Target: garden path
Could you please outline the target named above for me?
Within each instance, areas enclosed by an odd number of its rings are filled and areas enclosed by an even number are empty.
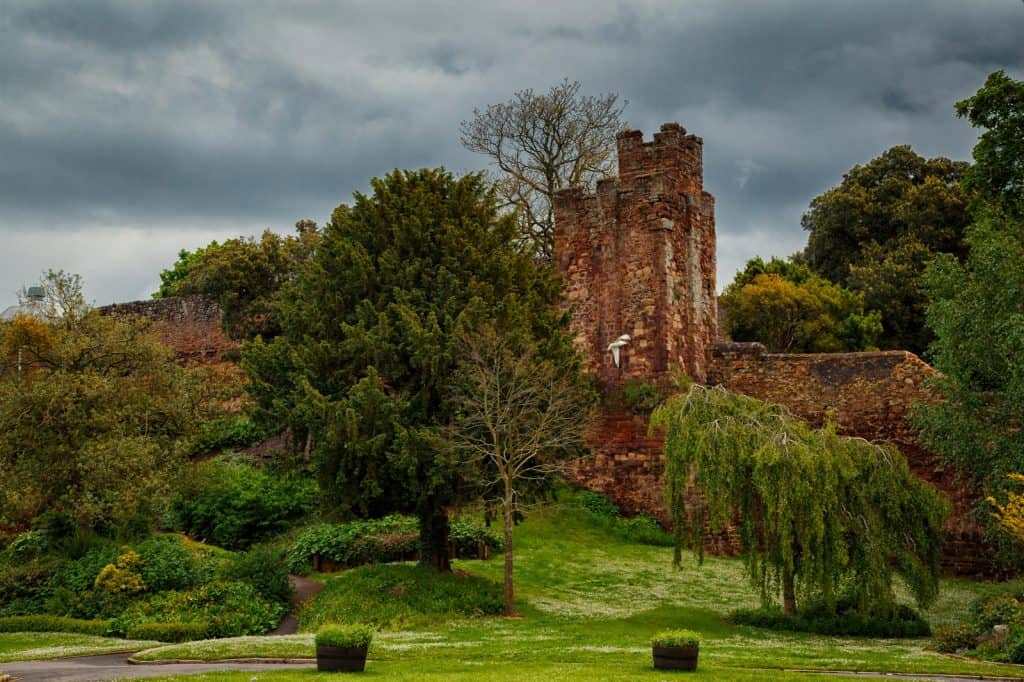
[[[298,625],[297,614],[303,605],[323,589],[322,583],[297,575],[289,575],[293,590],[289,611],[277,628],[268,634],[273,635],[283,635],[294,634],[298,632]]]

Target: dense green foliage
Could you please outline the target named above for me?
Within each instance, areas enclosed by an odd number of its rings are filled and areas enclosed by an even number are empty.
[[[652,638],[652,645],[663,647],[698,647],[700,643],[699,635],[691,630],[679,629],[673,630],[666,630],[656,633]]]
[[[561,290],[554,268],[538,266],[530,256],[515,249],[516,227],[512,216],[501,216],[494,194],[478,174],[456,178],[442,169],[392,173],[372,181],[373,195],[356,194],[354,205],[336,208],[313,257],[278,298],[282,334],[269,343],[259,339],[244,346],[243,359],[261,423],[273,431],[291,427],[298,443],[310,443],[327,511],[341,518],[378,517],[393,512],[415,513],[420,520],[420,560],[446,569],[447,508],[472,492],[465,480],[473,474],[439,438],[439,429],[452,421],[452,408],[444,398],[465,334],[496,321],[542,341],[549,357],[571,357],[571,346],[562,331],[567,320],[556,309]]]
[[[864,294],[853,292],[814,273],[805,265],[774,258],[767,262],[754,257],[722,293],[721,301],[726,311],[726,331],[733,340],[742,342],[757,341],[762,343],[772,352],[792,352],[796,353],[861,351],[874,348],[882,331],[881,315],[876,311],[865,312]]]
[[[275,627],[284,614],[284,607],[279,604],[272,604],[263,599],[252,585],[242,582],[215,581],[184,592],[169,591],[157,593],[135,602],[112,620],[111,631],[122,635],[136,626],[148,623],[188,622],[206,624],[208,636],[221,637],[261,634]]]
[[[208,626],[201,622],[149,622],[136,624],[127,628],[126,638],[133,640],[152,640],[162,642],[178,643],[206,639],[208,635]]]
[[[674,539],[672,534],[664,530],[658,520],[649,514],[643,513],[630,518],[624,517],[614,503],[605,495],[591,491],[581,491],[576,494],[575,500],[577,504],[588,511],[588,521],[627,542],[659,546],[674,546]]]
[[[315,636],[315,643],[319,646],[328,646],[349,648],[368,647],[373,637],[373,629],[367,626],[358,624],[348,625],[328,625],[320,629]]]
[[[282,286],[294,278],[298,270],[315,250],[321,235],[314,222],[303,220],[296,223],[296,234],[284,237],[268,230],[258,239],[241,237],[228,240],[218,245],[216,241],[192,254],[183,251],[171,270],[161,272],[162,285],[155,297],[197,295],[218,303],[223,314],[223,329],[231,338],[242,339],[257,336],[272,337],[281,331],[275,298]]]
[[[776,630],[814,633],[823,635],[892,638],[924,637],[930,634],[930,627],[918,612],[904,605],[899,605],[895,610],[885,614],[863,613],[855,602],[840,600],[834,608],[819,602],[800,608],[796,614],[786,613],[777,607],[764,607],[757,609],[743,609],[730,612],[729,619],[732,623]]]
[[[1013,482],[1007,475],[1024,470],[1024,338],[1024,222],[989,211],[970,229],[967,240],[972,250],[963,266],[951,258],[939,258],[928,272],[927,283],[934,302],[928,307],[928,322],[937,335],[932,347],[935,367],[941,372],[933,385],[945,400],[920,406],[915,416],[924,444],[969,477],[979,490],[978,501],[991,494],[1001,501]]]
[[[232,556],[224,565],[220,574],[222,578],[231,581],[240,581],[250,583],[267,602],[287,605],[292,595],[292,590],[284,551],[271,547],[258,546]]]
[[[141,562],[140,574],[147,589],[154,592],[169,590],[181,590],[193,587],[203,579],[201,566],[184,546],[180,538],[170,535],[158,535],[145,540],[136,546]]]
[[[0,618],[0,632],[62,632],[75,633],[98,636],[105,636],[110,632],[111,624],[110,620],[88,620],[40,614],[41,615],[27,615],[13,616]]]
[[[51,271],[43,283],[48,296],[37,317],[20,316],[9,322],[0,322],[0,522],[25,522],[47,510],[63,510],[72,514],[78,527],[89,528],[141,515],[152,515],[168,494],[174,474],[190,448],[193,425],[200,417],[204,398],[200,371],[180,368],[173,361],[173,354],[150,334],[144,322],[101,315],[84,304],[79,279]]]
[[[173,528],[222,547],[233,549],[244,548],[280,532],[309,513],[315,508],[316,484],[299,474],[279,475],[257,468],[245,459],[222,456],[208,461],[193,464],[189,475],[171,501],[166,521]]]
[[[418,550],[418,522],[414,517],[391,515],[384,518],[335,524],[318,524],[304,529],[288,552],[287,565],[292,572],[302,573],[308,571],[314,557],[330,560],[342,566],[357,566],[369,563],[384,563],[414,559]],[[452,520],[448,538],[453,556],[465,558],[477,558],[502,549],[502,541],[494,531],[461,520]]]
[[[365,623],[393,629],[448,618],[503,614],[504,605],[501,585],[480,577],[462,574],[438,573],[420,565],[391,564],[359,567],[345,572],[327,581],[323,590],[300,611],[299,619],[303,630],[315,630],[327,623]]]
[[[896,608],[892,579],[900,575],[919,605],[929,605],[937,596],[942,525],[948,506],[928,484],[910,474],[905,460],[896,450],[838,436],[830,425],[815,431],[779,406],[695,384],[688,393],[670,399],[652,415],[652,427],[665,427],[666,496],[677,531],[676,565],[684,544],[702,553],[705,531],[718,532],[739,517],[739,545],[751,580],[756,584],[767,607],[781,590],[786,611],[795,612],[797,594],[819,597],[834,612],[840,588],[847,590],[861,613],[888,614]],[[686,491],[691,485],[704,501],[687,507]]]
[[[922,353],[932,337],[924,325],[924,310],[928,300],[920,282],[926,265],[936,254],[945,253],[963,256],[962,234],[970,220],[967,210],[969,196],[959,185],[968,164],[943,158],[924,159],[907,146],[896,146],[864,165],[857,165],[847,172],[839,185],[814,198],[801,223],[810,234],[802,259],[819,275],[863,294],[866,309],[881,312],[883,329],[878,345],[884,348],[900,348]]]
[[[957,115],[966,118],[973,126],[985,129],[973,150],[974,164],[964,173],[964,186],[978,193],[978,201],[984,205],[994,205],[1012,216],[1024,219],[1024,81],[1015,81],[1000,70],[990,74],[982,88],[974,95],[955,104]]]
[[[249,418],[242,416],[227,416],[207,420],[200,425],[193,454],[197,455],[226,450],[239,450],[258,443],[266,436]]]

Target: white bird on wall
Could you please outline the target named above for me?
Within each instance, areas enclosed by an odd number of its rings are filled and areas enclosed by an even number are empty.
[[[614,341],[608,346],[608,351],[612,353],[614,363],[617,368],[620,366],[620,349],[630,342],[631,338],[628,334],[623,334]]]

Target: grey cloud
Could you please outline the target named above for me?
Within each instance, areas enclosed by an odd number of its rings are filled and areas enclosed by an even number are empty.
[[[649,135],[663,121],[676,120],[705,139],[706,188],[717,196],[720,285],[752,255],[787,255],[805,240],[798,221],[810,198],[840,180],[844,171],[895,144],[910,143],[922,154],[967,158],[976,132],[952,115],[952,103],[976,90],[989,72],[1002,67],[1020,79],[1024,65],[1024,6],[1020,2],[779,0],[593,3],[588,0],[502,3],[300,2],[287,7],[256,0],[160,3],[130,0],[69,3],[0,0],[0,296],[35,278],[48,255],[32,249],[26,233],[56,240],[60,266],[98,279],[97,302],[133,297],[150,286],[178,248],[268,227],[286,231],[298,217],[326,218],[333,207],[391,168],[442,165],[460,171],[483,167],[487,160],[460,149],[458,122],[523,88],[543,90],[564,77],[580,80],[588,93],[616,92],[630,101],[626,118]],[[108,253],[125,275],[113,278],[101,264]],[[159,252],[132,256],[126,249],[157,243]]]

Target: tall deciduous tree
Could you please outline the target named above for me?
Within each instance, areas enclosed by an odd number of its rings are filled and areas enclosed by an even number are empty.
[[[770,351],[803,353],[861,351],[874,347],[882,330],[880,313],[864,311],[864,295],[852,292],[815,274],[805,265],[775,259],[765,262],[759,258],[751,259],[723,293],[721,300],[726,314],[725,327],[731,338],[737,341],[757,341],[766,345]]]
[[[475,494],[477,481],[443,437],[443,428],[452,421],[454,407],[444,392],[460,359],[460,340],[484,324],[502,321],[551,347],[569,346],[561,337],[568,320],[556,310],[562,287],[551,265],[538,266],[530,255],[515,248],[516,228],[512,215],[502,215],[492,190],[480,174],[456,178],[442,169],[395,173],[372,181],[373,195],[356,195],[354,205],[336,208],[313,257],[280,296],[282,334],[269,343],[259,339],[243,348],[243,359],[259,409],[257,417],[272,427],[291,426],[300,438],[309,433],[327,508],[339,516],[380,515],[394,511],[415,513],[421,522],[420,560],[448,570],[447,511],[450,506]]]
[[[584,449],[584,433],[590,420],[595,395],[582,380],[579,361],[564,351],[553,357],[544,357],[533,340],[509,330],[499,333],[489,326],[465,340],[459,367],[450,397],[456,410],[455,421],[448,433],[453,445],[467,464],[479,468],[485,496],[496,499],[501,506],[504,532],[504,591],[506,616],[516,615],[513,574],[514,559],[513,524],[522,503],[536,487],[560,471],[566,459],[581,455]]]
[[[966,187],[977,191],[982,201],[1000,204],[1002,210],[1016,217],[1024,216],[1024,81],[1016,81],[1000,70],[990,75],[983,86],[975,95],[956,104],[957,115],[968,119],[973,126],[985,129],[973,150],[974,165],[965,173],[964,183]]]
[[[240,237],[219,244],[215,242],[195,252],[182,251],[173,267],[161,273],[162,286],[154,297],[197,295],[218,303],[222,311],[224,331],[233,339],[245,339],[260,335],[270,338],[280,332],[280,321],[274,298],[284,284],[294,279],[299,268],[314,253],[321,234],[313,221],[303,220],[296,223],[296,234],[285,236],[266,230],[259,239]]]
[[[680,564],[682,547],[688,546],[702,554],[705,530],[719,531],[739,516],[739,547],[749,574],[767,606],[781,591],[786,612],[795,613],[799,594],[816,595],[834,607],[839,587],[849,589],[863,612],[887,613],[894,607],[893,576],[901,575],[920,606],[932,602],[938,593],[941,533],[947,506],[932,487],[911,475],[904,458],[893,449],[838,436],[830,426],[816,431],[789,414],[784,407],[694,384],[686,394],[673,397],[655,411],[650,424],[665,427],[666,494],[676,533],[675,565]],[[689,491],[701,496],[687,505]]]
[[[177,367],[172,352],[150,335],[142,321],[105,317],[84,305],[78,277],[51,271],[42,284],[47,293],[37,316],[23,315],[0,325],[0,516],[22,522],[47,509],[66,509],[86,528],[142,512],[152,512],[167,492],[177,465],[190,450],[190,438],[202,404],[202,382],[195,372]]]
[[[565,79],[544,94],[537,94],[531,89],[516,92],[508,102],[492,105],[483,110],[476,109],[472,120],[463,121],[460,127],[462,144],[468,149],[488,156],[497,168],[496,187],[506,206],[517,209],[522,243],[543,257],[551,258],[554,230],[553,195],[557,190],[574,185],[593,185],[597,180],[613,174],[615,162],[615,136],[624,126],[621,115],[627,102],[620,102],[616,93],[593,97],[580,94],[581,83]]]
[[[882,348],[900,348],[922,353],[931,337],[924,327],[925,298],[920,282],[926,263],[938,253],[964,254],[963,231],[971,220],[967,210],[969,198],[959,184],[968,164],[943,158],[924,159],[908,146],[896,146],[864,165],[853,166],[839,185],[814,198],[801,222],[810,235],[802,259],[820,276],[864,294],[867,308],[882,313],[883,332],[878,343]]]

